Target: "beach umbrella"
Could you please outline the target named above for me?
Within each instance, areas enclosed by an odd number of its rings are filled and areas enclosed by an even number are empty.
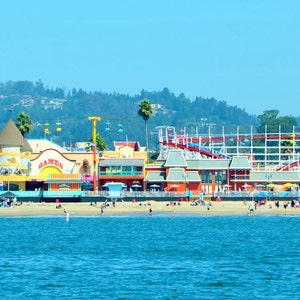
[[[130,187],[135,190],[135,191],[141,188],[141,185],[137,184],[135,184]]]
[[[246,183],[241,187],[245,188],[250,187],[252,186]]]
[[[285,187],[293,187],[297,186],[297,184],[293,184],[289,182],[282,185]]]
[[[156,184],[153,184],[149,186],[152,188],[159,188],[160,186]]]
[[[174,184],[170,186],[171,189],[176,190],[179,186],[175,184]]]
[[[133,187],[137,188],[142,186],[141,185],[135,184],[131,186]]]
[[[160,187],[160,186],[156,184],[152,184],[151,186],[150,184],[150,188],[153,188],[151,189],[157,191]]]
[[[13,192],[9,191],[7,191],[5,192],[1,194],[0,193],[0,197],[2,197],[11,198],[16,196]]]
[[[170,188],[175,188],[175,189],[179,187],[179,185],[174,184],[170,186],[172,187]]]
[[[274,188],[275,186],[276,185],[272,183],[268,183],[267,186],[269,188]]]
[[[228,184],[226,184],[222,186],[225,188],[230,188],[232,186]]]

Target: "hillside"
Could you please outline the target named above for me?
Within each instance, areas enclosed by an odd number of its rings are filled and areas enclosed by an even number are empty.
[[[176,96],[166,88],[161,91],[150,92],[143,90],[138,95],[132,96],[117,93],[111,94],[100,92],[86,92],[81,89],[77,90],[66,91],[61,88],[51,89],[44,86],[42,82],[20,81],[16,82],[0,83],[0,101],[2,110],[0,124],[1,129],[10,117],[13,121],[22,110],[29,114],[34,123],[34,128],[27,138],[47,138],[61,145],[73,144],[78,141],[86,141],[92,136],[92,123],[88,120],[88,116],[101,116],[101,121],[97,123],[97,131],[105,140],[111,149],[114,140],[135,140],[140,141],[141,145],[145,145],[145,131],[144,122],[137,113],[140,101],[146,98],[154,105],[155,112],[148,122],[150,136],[149,143],[151,150],[156,150],[158,141],[157,126],[174,126],[179,129],[184,127],[188,133],[202,132],[207,134],[209,126],[211,133],[215,132],[220,133],[223,125],[226,131],[236,131],[236,126],[240,126],[241,133],[244,130],[248,132],[251,124],[255,129],[258,124],[258,117],[247,114],[244,109],[230,106],[224,101],[219,101],[213,98],[207,99],[198,97],[192,101],[183,95]],[[49,135],[44,133],[45,123],[49,129]],[[61,131],[56,130],[61,127]]]

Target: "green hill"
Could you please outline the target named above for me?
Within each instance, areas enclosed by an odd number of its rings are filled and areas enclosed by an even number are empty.
[[[111,149],[115,140],[122,140],[139,141],[141,145],[145,145],[144,120],[137,113],[141,99],[148,99],[154,106],[154,113],[148,121],[150,150],[156,151],[158,147],[157,126],[173,126],[179,129],[184,127],[186,132],[191,134],[197,132],[207,133],[209,127],[211,133],[221,133],[224,125],[226,132],[236,132],[236,126],[240,126],[240,131],[249,131],[250,125],[257,127],[259,123],[257,117],[249,114],[243,109],[234,106],[230,106],[224,101],[219,101],[213,98],[208,99],[199,97],[193,100],[186,98],[183,94],[176,96],[166,88],[161,91],[150,92],[143,90],[137,95],[133,96],[115,93],[109,94],[98,91],[92,92],[87,92],[81,89],[77,90],[67,91],[61,88],[50,89],[41,82],[20,81],[14,82],[0,83],[0,101],[2,109],[0,124],[1,129],[9,118],[14,120],[19,112],[23,111],[29,114],[34,123],[34,128],[27,138],[47,138],[61,145],[73,144],[78,141],[86,141],[92,136],[92,123],[88,120],[88,116],[101,116],[101,121],[97,123],[97,131],[105,140]],[[44,130],[46,123],[50,133],[45,135]],[[56,130],[61,127],[61,131]]]

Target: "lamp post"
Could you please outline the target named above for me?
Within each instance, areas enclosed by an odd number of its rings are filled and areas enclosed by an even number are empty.
[[[98,116],[89,116],[88,119],[93,122],[92,141],[93,139],[93,190],[95,194],[97,189],[96,170],[96,146],[96,125],[97,121],[99,121],[102,119]]]

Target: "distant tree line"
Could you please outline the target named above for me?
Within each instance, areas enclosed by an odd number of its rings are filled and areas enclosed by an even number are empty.
[[[166,88],[160,91],[151,91],[142,90],[139,94],[132,96],[127,94],[105,93],[99,91],[87,92],[81,89],[73,89],[69,91],[59,87],[54,89],[46,87],[40,80],[34,83],[29,81],[10,81],[6,83],[0,83],[0,102],[2,109],[0,124],[1,130],[9,118],[15,120],[18,115],[23,112],[29,115],[32,121],[31,130],[26,134],[26,138],[47,138],[61,145],[73,145],[78,141],[88,141],[92,133],[92,125],[87,116],[94,115],[101,116],[101,120],[97,126],[97,131],[111,150],[113,146],[113,142],[118,140],[139,141],[142,146],[146,146],[146,139],[149,135],[149,151],[156,151],[158,147],[157,126],[172,126],[179,129],[184,128],[188,134],[200,133],[207,134],[209,129],[211,134],[221,134],[224,127],[225,132],[235,132],[237,125],[241,133],[249,131],[252,125],[254,132],[261,132],[266,124],[273,124],[273,131],[279,123],[282,128],[290,128],[297,125],[297,119],[290,116],[278,117],[279,111],[273,110],[263,112],[260,116],[250,115],[243,109],[236,106],[230,106],[224,101],[220,101],[213,98],[207,98],[197,97],[193,100],[186,97],[183,93],[177,96]],[[138,113],[142,99],[146,99],[153,107],[151,117],[147,118],[147,136],[145,133],[145,119]],[[64,99],[62,109],[45,109],[43,102],[45,98],[52,99]],[[34,101],[34,105],[24,107],[20,103],[16,103],[16,95],[30,95]],[[49,124],[49,133],[44,133],[45,123]],[[61,123],[61,130],[57,131],[56,123]]]

